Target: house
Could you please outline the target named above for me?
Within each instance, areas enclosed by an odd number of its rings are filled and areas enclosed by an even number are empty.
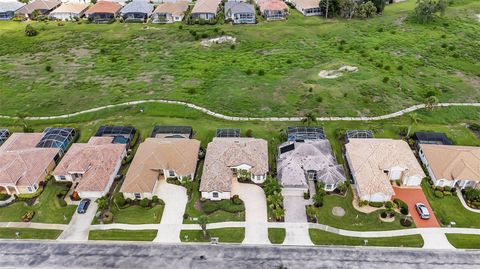
[[[277,159],[277,177],[283,188],[304,190],[302,191],[306,193],[309,187],[309,181],[317,181],[325,183],[325,191],[334,191],[339,184],[346,181],[345,172],[342,166],[338,164],[332,151],[331,146],[328,140],[307,140],[303,142],[288,141],[279,145],[279,153]]]
[[[398,181],[405,186],[419,186],[425,175],[421,167],[409,146],[404,140],[384,139],[378,139],[374,138],[368,139],[359,139],[351,138],[345,146],[345,154],[351,174],[355,182],[355,186],[357,193],[361,200],[376,202],[382,202],[389,201],[394,193],[391,181]]]
[[[208,145],[199,189],[203,198],[212,200],[231,199],[232,180],[235,180],[239,173],[244,172],[250,174],[250,178],[253,182],[258,184],[263,183],[266,179],[268,168],[268,148],[267,141],[262,139],[248,138],[233,138],[215,137]]]
[[[447,137],[445,133],[433,132],[415,132],[412,138],[414,140],[417,150],[419,150],[421,144],[426,144],[445,145],[453,145],[452,141]]]
[[[229,1],[225,3],[224,11],[225,15],[225,20],[231,20],[235,24],[254,24],[256,21],[256,15],[254,6],[251,4],[240,2]]]
[[[81,198],[98,198],[107,194],[122,164],[122,160],[126,155],[125,145],[113,143],[114,137],[91,137],[88,143],[74,143],[70,148],[53,172],[54,178],[58,181],[69,181],[77,183],[75,190]]]
[[[427,144],[420,144],[419,157],[427,169],[430,176],[435,186],[445,187],[446,186],[463,189],[467,187],[480,188],[480,147]]]
[[[37,145],[44,136],[44,133],[13,133],[0,147],[0,192],[10,194],[24,194],[37,192],[41,182],[45,181],[46,177],[55,167],[55,159],[59,154],[60,148],[45,148],[37,147]]]
[[[0,20],[8,20],[12,19],[15,15],[15,12],[19,9],[25,5],[26,4],[13,0],[8,0],[6,1],[0,1]]]
[[[48,15],[50,12],[56,8],[61,5],[61,1],[53,0],[34,0],[16,11],[16,15],[32,19],[34,19],[35,12],[39,15]]]
[[[98,1],[98,2],[88,9],[85,13],[86,17],[91,21],[93,21],[96,23],[109,23],[113,21],[114,21],[122,7],[121,5],[115,2],[107,1]]]
[[[221,2],[221,0],[199,0],[197,1],[196,1],[191,13],[191,18],[194,20],[211,20],[215,19],[220,8],[219,6]]]
[[[9,129],[0,129],[0,146],[7,140],[10,135],[9,131],[7,130]]]
[[[124,182],[120,190],[123,194],[125,198],[135,199],[152,198],[157,187],[157,183],[161,180],[166,180],[166,178],[175,178],[179,180],[193,180],[195,175],[200,145],[200,141],[193,139],[163,138],[147,138],[139,147],[126,175]]]
[[[130,126],[101,126],[97,131],[94,136],[99,137],[113,137],[113,143],[118,144],[124,144],[127,149],[130,148],[130,145],[135,136],[136,131],[134,127]],[[137,141],[133,141],[134,143]]]
[[[305,16],[317,16],[321,15],[320,2],[320,0],[291,0],[291,2],[299,12],[300,12]]]
[[[283,20],[287,18],[289,8],[288,7],[283,1],[277,0],[257,0],[257,4],[259,7],[261,14],[267,21],[276,20]]]
[[[153,138],[192,138],[193,134],[193,130],[191,126],[174,126],[160,125],[156,125],[153,130],[151,136]]]
[[[184,1],[177,2],[173,2],[163,3],[157,6],[152,15],[152,23],[169,23],[180,22],[183,20],[185,12],[187,11],[189,6],[188,2]]]
[[[152,4],[147,0],[133,0],[133,1],[125,5],[120,12],[122,17],[123,18],[125,22],[146,22],[146,21],[150,16],[151,15],[154,8],[153,4]]]
[[[65,21],[77,19],[81,18],[84,14],[87,9],[88,9],[88,5],[87,4],[77,3],[64,3],[57,8],[52,11],[49,15],[50,18],[54,20],[61,20]]]

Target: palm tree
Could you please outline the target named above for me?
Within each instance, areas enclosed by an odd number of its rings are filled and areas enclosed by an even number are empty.
[[[283,198],[281,194],[282,193],[275,192],[274,194],[267,196],[267,201],[272,208],[277,208],[282,207],[283,203]]]
[[[430,96],[425,99],[425,107],[430,110],[432,110],[434,107],[438,102],[438,98],[434,96]]]
[[[310,126],[310,124],[317,121],[315,115],[311,112],[309,112],[305,114],[304,118],[301,119],[301,121],[303,124],[307,124],[307,126]]]
[[[281,191],[281,187],[279,182],[274,178],[270,176],[268,176],[263,186],[266,196],[269,196],[274,194],[275,193],[280,193]]]
[[[329,4],[329,0],[326,0],[326,7],[325,18],[328,19]]]
[[[283,208],[279,207],[274,209],[273,209],[272,213],[274,217],[277,221],[283,219],[285,215],[285,210]]]
[[[411,130],[414,124],[415,126],[420,120],[420,119],[417,113],[410,113],[409,115],[408,113],[409,122],[410,120],[410,125],[409,125],[406,137],[409,137],[410,135]]]
[[[310,205],[306,207],[306,212],[307,216],[311,219],[316,219],[316,211],[314,206],[313,206]]]
[[[201,226],[203,234],[204,239],[207,239],[208,237],[208,233],[206,228],[208,220],[207,216],[205,215],[201,215],[198,219],[198,224]]]

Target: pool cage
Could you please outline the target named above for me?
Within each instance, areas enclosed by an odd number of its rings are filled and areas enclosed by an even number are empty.
[[[191,138],[193,135],[193,128],[190,126],[173,126],[159,125],[155,125],[155,126],[152,132],[151,137],[173,138]]]
[[[219,128],[217,129],[216,130],[216,137],[231,138],[236,138],[240,137],[240,129],[233,129],[223,128]]]
[[[95,135],[97,137],[113,137],[113,143],[118,144],[123,144],[130,145],[130,143],[134,136],[136,131],[134,127],[130,126],[101,126],[97,131]]]
[[[10,135],[9,131],[7,130],[9,129],[0,129],[0,145],[1,145],[7,140]]]
[[[300,126],[296,127],[288,127],[287,132],[288,141],[293,141],[314,140],[318,140],[318,139],[322,140],[326,139],[326,137],[324,131],[322,127]]]
[[[36,146],[38,148],[58,148],[60,151],[60,156],[63,156],[68,147],[73,141],[76,135],[76,132],[74,128],[46,128],[43,133],[44,134],[42,138]]]
[[[365,139],[374,138],[374,135],[372,131],[368,130],[350,130],[346,132],[346,139],[348,143],[349,139]]]

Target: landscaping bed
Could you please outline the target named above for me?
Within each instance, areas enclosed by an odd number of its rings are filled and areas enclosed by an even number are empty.
[[[130,230],[113,229],[109,230],[93,230],[89,232],[88,240],[110,240],[131,241],[153,241],[157,234],[157,230]]]
[[[210,238],[215,237],[219,237],[219,243],[240,243],[244,240],[245,234],[245,228],[221,228],[217,229],[211,229],[207,230],[208,234]],[[182,242],[209,242],[212,240],[203,238],[203,230],[182,230],[180,234],[180,238]],[[185,235],[187,235],[188,239],[185,238]]]

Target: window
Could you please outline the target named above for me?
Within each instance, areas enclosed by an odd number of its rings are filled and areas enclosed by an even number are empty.
[[[175,177],[175,171],[169,170],[169,177]]]
[[[60,180],[66,180],[66,177],[64,176],[60,176]]]
[[[33,191],[32,187],[28,186],[27,188],[29,192],[33,192]]]
[[[212,195],[213,198],[218,198],[219,197],[219,193],[217,192],[213,192]]]
[[[332,190],[333,188],[333,184],[327,184],[326,187],[327,190]]]
[[[141,194],[139,193],[134,193],[135,199],[140,199],[141,198]]]

